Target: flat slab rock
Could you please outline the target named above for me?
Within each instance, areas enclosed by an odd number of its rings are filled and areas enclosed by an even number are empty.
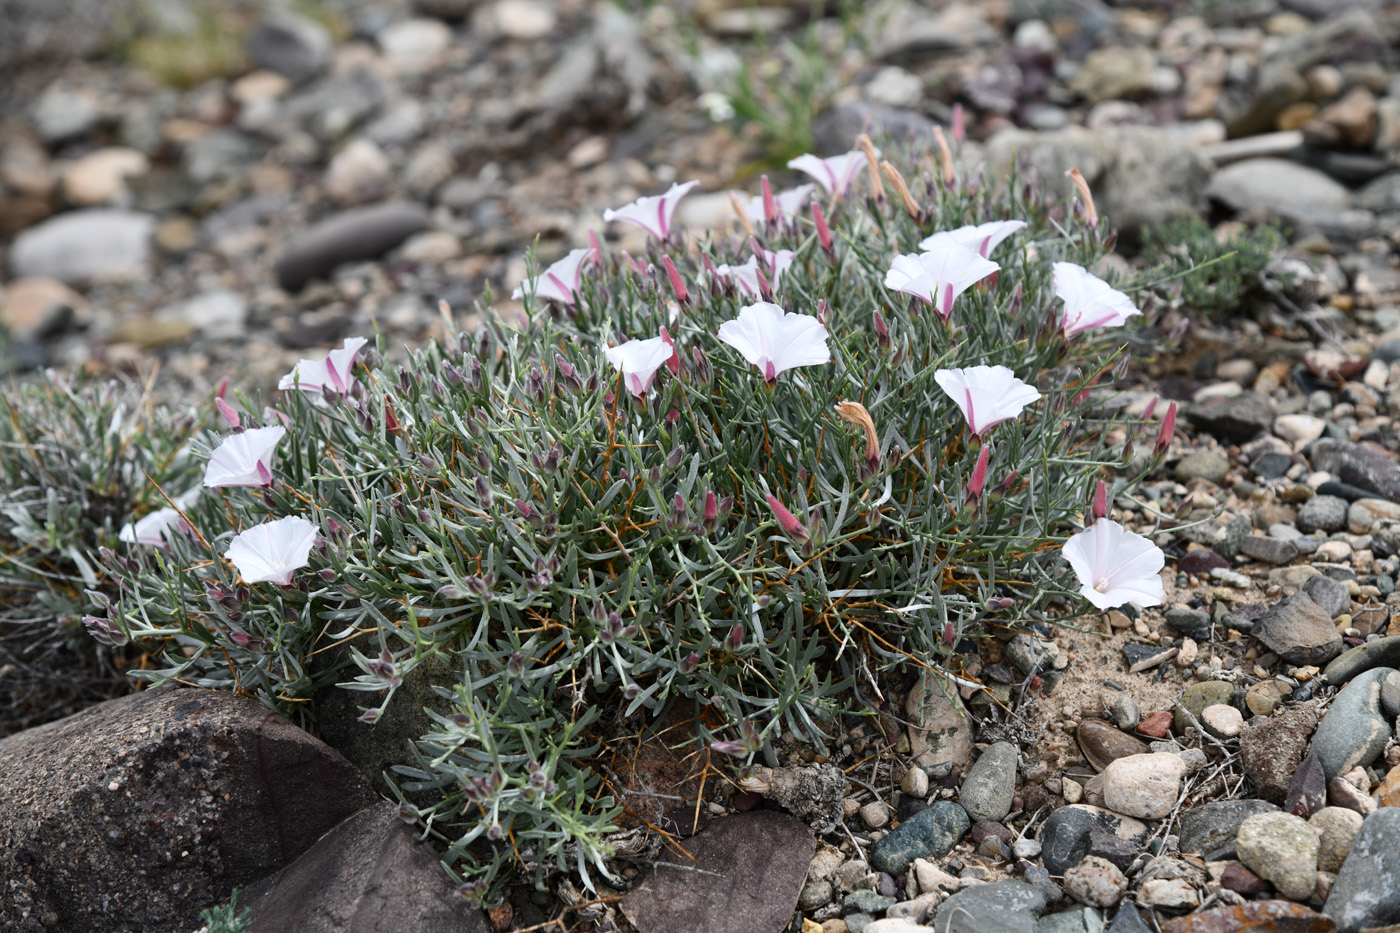
[[[718,819],[697,835],[679,842],[685,853],[667,847],[663,860],[681,867],[660,865],[621,901],[622,913],[643,933],[776,933],[790,921],[815,848],[815,837],[805,824],[790,816],[770,811],[757,811]]]
[[[245,886],[287,865],[330,829],[374,800],[366,780],[339,754],[255,700],[220,691],[156,689],[99,704],[74,715],[0,740],[0,878],[6,879],[0,903],[0,928],[10,933],[51,933],[60,930],[88,933],[186,933],[197,928],[200,911],[227,898],[231,888]]]
[[[394,805],[382,801],[355,814],[327,833],[288,867],[240,892],[239,904],[250,907],[253,922],[250,933],[279,933],[287,930],[308,933],[396,933],[410,929],[416,933],[489,933],[490,928],[483,914],[452,894],[453,887],[432,848],[417,842],[412,832],[398,817]]]

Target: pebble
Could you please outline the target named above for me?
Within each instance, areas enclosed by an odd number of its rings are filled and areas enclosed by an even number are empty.
[[[1304,759],[1291,780],[1283,806],[1284,812],[1307,819],[1324,807],[1326,803],[1326,790],[1327,778],[1317,757],[1311,754]]]
[[[423,230],[428,224],[427,209],[413,202],[395,201],[345,211],[327,218],[294,238],[278,261],[276,268],[279,284],[288,291],[297,291],[313,279],[324,276],[341,263],[376,258],[397,246],[410,236]]]
[[[1186,774],[1186,765],[1179,756],[1168,753],[1152,753],[1116,759],[1104,771],[1104,801],[1109,810],[1129,816],[1147,819],[1159,819],[1169,814],[1176,804],[1181,778]]]
[[[1041,827],[1039,838],[1042,848],[1042,861],[1045,868],[1051,875],[1060,875],[1081,861],[1088,852],[1091,831],[1096,828],[1113,834],[1135,846],[1143,846],[1150,834],[1149,826],[1139,821],[1098,807],[1084,804],[1062,806],[1052,812]]]
[[[86,207],[102,205],[112,200],[125,190],[125,180],[129,177],[142,175],[149,171],[150,164],[146,154],[133,149],[121,147],[106,147],[85,155],[68,167],[63,176],[63,188],[65,196],[73,204]]]
[[[15,277],[46,276],[68,284],[82,284],[92,281],[129,281],[147,277],[151,252],[150,243],[156,220],[150,214],[116,209],[94,208],[65,213],[28,228],[16,237],[9,254],[11,272]]]
[[[890,820],[889,807],[882,801],[877,800],[864,804],[859,811],[859,816],[863,824],[869,829],[879,829],[889,824]]]
[[[1121,695],[1115,698],[1110,711],[1116,727],[1121,730],[1130,731],[1136,728],[1141,720],[1140,710],[1131,696]]]
[[[255,66],[280,74],[297,85],[320,75],[329,68],[334,50],[330,35],[322,25],[289,11],[279,10],[263,18],[254,29],[248,40],[248,55]]]
[[[1217,452],[1208,450],[1199,450],[1186,455],[1178,461],[1174,474],[1178,482],[1187,483],[1195,479],[1203,479],[1218,485],[1223,482],[1229,470],[1229,462]]]
[[[1258,875],[1271,882],[1283,897],[1301,901],[1310,898],[1315,890],[1319,843],[1318,836],[1305,820],[1290,814],[1280,812],[1259,814],[1248,818],[1241,824],[1237,837],[1236,847],[1239,860]]]
[[[1296,665],[1323,664],[1340,654],[1343,646],[1341,637],[1332,624],[1332,616],[1305,593],[1295,593],[1271,607],[1256,623],[1252,634],[1283,660]]]
[[[1253,559],[1273,564],[1285,564],[1297,557],[1299,553],[1297,546],[1291,541],[1272,536],[1250,534],[1241,541],[1240,552]]]
[[[1318,757],[1329,779],[1358,766],[1368,766],[1380,756],[1391,734],[1391,722],[1400,712],[1400,670],[1382,667],[1369,670],[1356,676],[1336,695],[1312,738],[1310,753]]]
[[[388,158],[380,147],[369,139],[358,138],[351,141],[331,159],[324,177],[322,187],[330,198],[343,207],[379,200],[386,192],[391,178],[391,168]]]
[[[1243,715],[1233,706],[1222,704],[1215,704],[1204,708],[1200,718],[1204,726],[1219,738],[1233,738],[1239,735],[1243,728],[1244,722]]]
[[[954,894],[939,907],[933,926],[934,930],[946,933],[1034,933],[1037,917],[1047,904],[1047,894],[1040,888],[1012,878],[991,883],[970,886]]]
[[[1400,808],[1381,808],[1365,819],[1348,856],[1337,875],[1323,911],[1337,923],[1339,933],[1359,933],[1363,929],[1400,923]]]
[[[1188,910],[1199,906],[1200,901],[1193,884],[1186,879],[1170,879],[1154,878],[1143,883],[1137,897],[1137,903],[1142,906],[1173,911]]]
[[[961,806],[950,801],[938,801],[902,823],[869,849],[870,865],[895,877],[901,877],[915,858],[939,859],[945,856],[970,828],[970,821],[966,812]]]
[[[81,314],[84,318],[89,315],[88,302],[77,292],[55,279],[44,277],[29,277],[12,280],[0,292],[0,320],[14,337],[27,340],[43,339],[66,328]]]
[[[1179,828],[1179,845],[1181,853],[1199,855],[1210,861],[1232,856],[1239,826],[1249,817],[1266,812],[1278,812],[1278,806],[1263,800],[1253,799],[1211,801],[1191,808],[1182,813]]]
[[[1338,531],[1345,528],[1349,505],[1346,500],[1339,497],[1327,495],[1316,495],[1303,504],[1297,515],[1297,527],[1305,533]]]
[[[1276,435],[1291,444],[1295,450],[1300,450],[1308,444],[1322,436],[1326,428],[1326,421],[1316,416],[1304,414],[1288,414],[1279,416],[1274,422],[1273,430]]]
[[[1376,667],[1393,667],[1400,668],[1400,636],[1389,636],[1366,642],[1349,649],[1332,661],[1324,670],[1322,676],[1327,683],[1335,685],[1343,685],[1358,674]]]
[[[438,63],[443,53],[452,42],[452,31],[446,24],[434,19],[419,18],[393,23],[380,30],[375,37],[386,58],[396,71],[402,74],[414,74],[433,69]]]
[[[1348,855],[1363,824],[1363,817],[1353,810],[1329,805],[1314,813],[1308,820],[1309,824],[1319,834],[1318,871],[1335,873],[1339,872]]]
[[[1247,725],[1240,737],[1241,764],[1245,773],[1254,784],[1260,797],[1274,803],[1283,804],[1292,778],[1308,752],[1308,742],[1318,724],[1318,712],[1312,703],[1294,707],[1265,721]]]
[[[1348,587],[1343,583],[1324,574],[1309,578],[1301,589],[1325,612],[1334,619],[1351,609],[1351,597]],[[1318,548],[1318,555],[1320,558],[1322,547]]]
[[[1121,731],[1105,721],[1097,719],[1083,719],[1076,729],[1076,738],[1086,759],[1096,770],[1101,771],[1117,758],[1146,753],[1149,749],[1145,743]]]
[[[1104,908],[1113,906],[1120,901],[1128,886],[1128,880],[1115,864],[1101,857],[1090,855],[1064,874],[1064,889],[1071,897],[1085,905]]]
[[[908,796],[920,799],[927,798],[929,790],[929,779],[927,773],[920,767],[908,767],[901,779],[901,791]]]
[[[959,801],[972,822],[1001,820],[1010,811],[1014,795],[1017,771],[1018,750],[1016,745],[1006,742],[997,742],[988,747],[976,761],[964,778],[959,791]]]
[[[1178,702],[1179,708],[1174,713],[1172,722],[1175,733],[1180,736],[1185,735],[1187,730],[1194,727],[1191,721],[1191,715],[1198,720],[1206,707],[1219,704],[1227,704],[1231,702],[1235,688],[1229,682],[1217,680],[1209,680],[1191,684],[1185,688]]]

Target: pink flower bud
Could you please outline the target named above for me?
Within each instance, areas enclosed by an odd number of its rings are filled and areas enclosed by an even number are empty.
[[[833,249],[832,235],[818,203],[814,199],[812,205],[812,212],[820,246],[826,253],[831,254]]]
[[[241,427],[241,416],[220,396],[216,396],[215,401],[216,406],[230,428],[237,429]]]
[[[1154,412],[1160,397],[1155,394],[1144,410],[1142,417],[1145,420],[1150,420]]]
[[[717,526],[719,510],[718,507],[718,499],[713,491],[709,491],[706,495],[702,516],[702,525],[707,529],[711,530]]]
[[[662,258],[672,288],[677,300],[683,304],[688,303],[688,290],[680,274],[673,263],[670,257],[667,255]]]
[[[778,208],[772,192],[768,177],[765,174],[761,179],[761,185],[763,201],[765,224],[773,224],[778,218]]]
[[[1155,447],[1155,454],[1160,455],[1166,453],[1174,434],[1177,407],[1174,400],[1169,406],[1161,425]]]
[[[990,448],[987,444],[983,444],[978,454],[978,458],[967,486],[967,495],[969,500],[974,503],[978,500],[985,486],[988,471],[989,453]]]
[[[1092,509],[1093,518],[1097,519],[1107,517],[1108,513],[1108,506],[1106,486],[1103,480],[1099,480],[1094,493]]]
[[[804,542],[808,540],[810,534],[806,526],[795,517],[775,496],[770,494],[766,496],[766,500],[783,530],[788,536],[799,542]]]
[[[736,651],[742,646],[744,638],[744,627],[742,623],[738,623],[733,626],[726,639],[726,648],[731,652]]]

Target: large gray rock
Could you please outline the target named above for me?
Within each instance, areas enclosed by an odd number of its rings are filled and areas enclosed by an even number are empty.
[[[155,227],[155,218],[145,213],[111,209],[88,209],[61,214],[24,231],[17,237],[10,252],[10,266],[13,277],[46,276],[71,284],[93,281],[127,281],[141,278],[148,273],[151,235]]]
[[[1253,635],[1284,660],[1297,665],[1323,665],[1341,653],[1343,641],[1332,622],[1332,617],[1304,591],[1289,596],[1272,607],[1255,623]]]
[[[640,933],[695,929],[718,933],[753,933],[780,930],[792,916],[815,848],[815,839],[810,829],[796,818],[770,811],[757,811],[720,819],[690,839],[673,841],[663,865],[648,869],[641,882],[621,901],[621,910]]]
[[[431,847],[417,842],[412,832],[398,817],[395,806],[382,801],[345,820],[322,837],[287,868],[240,891],[239,904],[251,908],[253,933],[293,930],[302,933],[398,933],[407,929],[419,933],[487,933],[490,928],[482,914],[453,893],[453,886]]]
[[[988,747],[971,767],[964,779],[959,792],[959,800],[972,822],[1001,820],[1009,813],[1013,802],[1017,773],[1018,751],[1014,743],[998,742]]]
[[[1246,212],[1266,212],[1283,216],[1298,216],[1301,211],[1346,211],[1350,206],[1350,194],[1347,188],[1318,170],[1283,159],[1261,158],[1238,162],[1220,169],[1211,180],[1206,190],[1209,196],[1237,211]]]
[[[939,906],[932,927],[938,933],[1033,933],[1036,927],[1038,914],[1046,907],[1047,897],[1044,890],[1021,881],[1007,879],[989,884],[975,885],[957,892]]]
[[[1333,885],[1323,910],[1336,921],[1338,933],[1359,933],[1363,929],[1383,927],[1400,922],[1400,808],[1382,807],[1367,817]]]
[[[1313,444],[1309,451],[1309,457],[1314,469],[1333,473],[1343,482],[1374,493],[1390,501],[1400,502],[1400,467],[1385,449],[1371,442],[1355,443],[1324,438]]]
[[[1023,156],[1043,179],[1062,179],[1069,168],[1078,168],[1091,186],[1099,214],[1129,238],[1136,238],[1144,227],[1160,225],[1176,217],[1200,214],[1207,206],[1204,191],[1211,176],[1212,164],[1180,131],[1148,126],[1125,126],[1093,131],[1076,126],[1044,134],[1015,128],[995,134],[986,144],[987,163],[993,176],[1006,177],[1016,159]]]
[[[1320,760],[1329,780],[1359,765],[1368,766],[1382,753],[1391,733],[1391,723],[1400,712],[1400,670],[1378,667],[1367,671],[1353,678],[1335,697],[1313,736],[1309,751]]]
[[[196,927],[200,910],[293,861],[329,829],[374,800],[366,781],[336,752],[255,700],[220,691],[156,689],[111,701],[0,741],[0,876],[6,880],[0,900],[0,928],[10,933],[68,930],[90,933],[186,933]]]

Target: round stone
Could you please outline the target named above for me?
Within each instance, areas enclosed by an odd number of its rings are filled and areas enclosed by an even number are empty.
[[[1305,820],[1291,814],[1278,812],[1260,814],[1247,818],[1241,825],[1236,841],[1237,855],[1242,863],[1261,877],[1273,883],[1279,894],[1292,900],[1304,901],[1314,894],[1318,866],[1319,836]]]
[[[1232,738],[1238,736],[1242,729],[1244,724],[1243,716],[1239,710],[1232,706],[1224,704],[1215,704],[1205,708],[1202,712],[1201,719],[1206,728],[1215,735],[1222,738]]]
[[[1329,806],[1315,812],[1308,821],[1310,826],[1319,833],[1318,870],[1322,872],[1338,873],[1350,852],[1363,823],[1363,815],[1353,810],[1335,806]]]
[[[1169,753],[1152,753],[1131,756],[1114,761],[1103,772],[1105,805],[1111,810],[1128,816],[1150,819],[1159,819],[1169,815],[1176,804],[1180,782],[1186,771],[1186,765],[1179,756]]]
[[[1120,901],[1127,887],[1128,880],[1115,864],[1102,857],[1091,855],[1086,857],[1076,866],[1065,872],[1064,879],[1065,890],[1076,900],[1086,905],[1096,907],[1111,907]]]

